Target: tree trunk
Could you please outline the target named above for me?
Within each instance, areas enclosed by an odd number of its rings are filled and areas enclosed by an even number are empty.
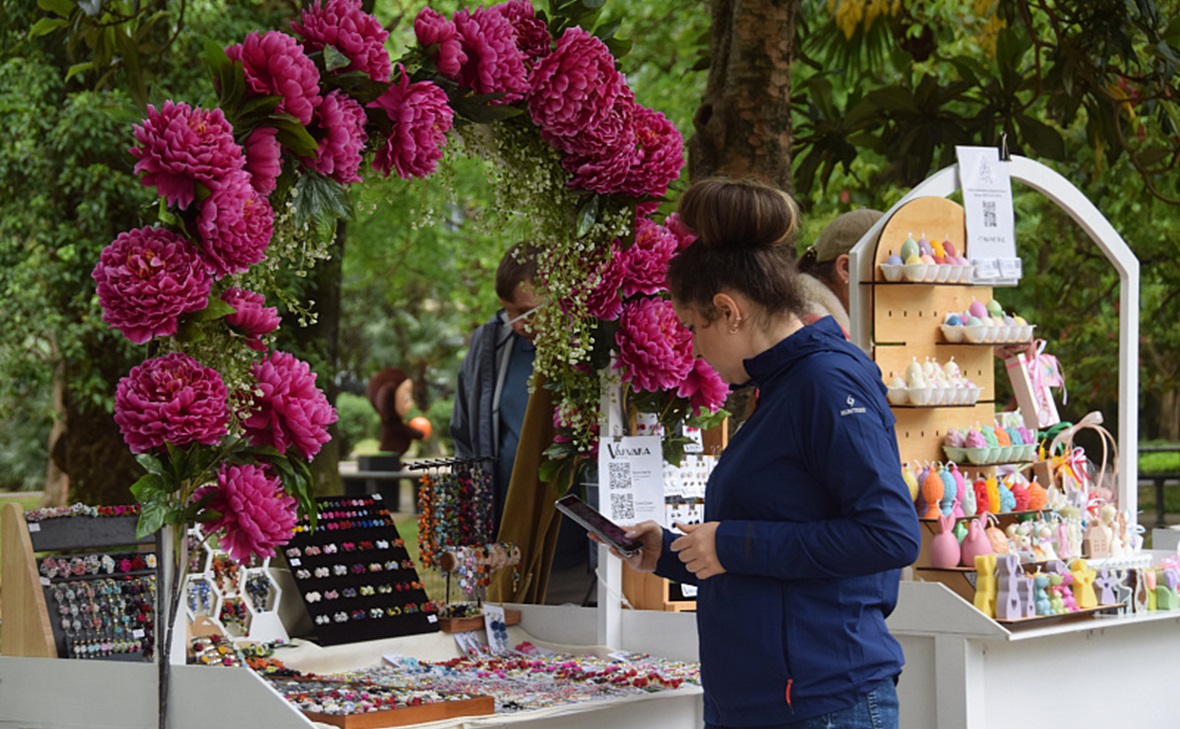
[[[300,350],[308,355],[314,353],[317,375],[316,383],[325,394],[329,402],[335,407],[338,391],[335,375],[339,370],[339,329],[342,268],[347,224],[341,221],[338,226],[335,241],[332,246],[330,258],[318,264],[310,276],[310,285],[305,298],[315,302],[317,316],[314,325],[296,330],[295,335]],[[339,472],[340,455],[337,428],[334,423],[330,428],[332,439],[324,445],[310,466],[314,478],[315,492],[319,496],[338,495],[343,493]]]
[[[1159,415],[1158,419],[1159,437],[1173,443],[1180,442],[1180,391],[1173,389],[1161,391],[1160,396]]]
[[[46,507],[67,505],[69,497],[69,477],[59,464],[58,460],[63,460],[65,446],[67,442],[68,424],[65,403],[66,383],[63,364],[58,359],[52,377],[52,397],[53,419],[47,443],[47,451],[50,455],[48,459],[42,500],[39,506]],[[52,355],[57,359],[56,345],[50,344],[53,348]]]
[[[738,177],[754,176],[772,182],[788,192],[792,191],[791,154],[792,131],[790,110],[791,64],[798,0],[711,0],[712,27],[710,72],[704,97],[694,117],[695,134],[689,141],[689,177],[695,179],[715,175]]]

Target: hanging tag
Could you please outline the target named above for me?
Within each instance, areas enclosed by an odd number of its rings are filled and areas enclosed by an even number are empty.
[[[1021,262],[1016,253],[1014,217],[1010,179],[1007,165],[1000,162],[998,149],[994,147],[977,147],[957,146],[956,151],[966,219],[966,252],[975,267],[973,281],[997,285],[1015,285],[1022,276]]]

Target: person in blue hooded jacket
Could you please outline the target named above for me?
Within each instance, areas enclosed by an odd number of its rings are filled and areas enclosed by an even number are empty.
[[[792,259],[799,212],[790,196],[762,182],[714,178],[693,184],[681,199],[679,216],[699,237],[669,264],[668,285],[680,321],[694,333],[694,348],[728,383],[758,387],[757,406],[726,447],[707,485],[703,524],[677,526],[680,534],[646,521],[628,531],[644,547],[627,561],[634,568],[698,586],[697,615],[706,727],[897,727],[898,719],[896,683],[905,659],[884,621],[896,604],[901,569],[916,561],[920,547],[919,522],[904,480],[885,388],[878,367],[850,342],[830,316],[805,327],[801,317],[807,312]]]

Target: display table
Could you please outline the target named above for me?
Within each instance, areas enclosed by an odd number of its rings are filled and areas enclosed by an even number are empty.
[[[1163,647],[1180,645],[1180,610],[1122,617],[1084,617],[1039,627],[1009,630],[982,614],[947,587],[935,582],[902,582],[898,607],[887,623],[904,648],[906,664],[899,686],[902,728],[909,729],[984,729],[990,727],[1057,726],[1066,715],[1071,725],[1089,727],[1172,726],[1178,713],[1168,704],[1180,682],[1180,667]]]
[[[148,729],[157,727],[156,694],[157,668],[153,665],[58,659],[0,657],[0,727],[50,729]],[[316,726],[270,688],[263,679],[249,669],[177,665],[172,668],[173,684],[169,727],[173,729],[207,729],[211,726],[260,726],[276,729]],[[570,729],[696,727],[703,725],[701,688],[691,687],[520,713],[458,718],[429,724],[433,727],[493,727],[510,723]],[[304,644],[282,649],[275,656],[297,670],[321,672],[339,671],[377,664],[385,654],[411,655],[428,660],[442,660],[459,655],[452,636],[441,632],[328,647]],[[604,655],[607,649],[592,647],[597,633],[597,613],[593,608],[512,605],[522,611],[522,625],[509,629],[510,642],[529,640],[544,647]],[[628,610],[623,617],[623,649],[680,660],[696,661],[695,615]]]

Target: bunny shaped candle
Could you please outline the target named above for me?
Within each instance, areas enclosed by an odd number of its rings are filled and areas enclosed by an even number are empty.
[[[995,553],[985,532],[986,522],[986,517],[982,515],[969,521],[967,533],[961,544],[961,565],[974,568],[976,556]]]
[[[949,515],[938,515],[939,531],[931,540],[930,553],[931,566],[942,569],[948,569],[958,566],[960,559],[960,545],[954,534],[955,518]]]

